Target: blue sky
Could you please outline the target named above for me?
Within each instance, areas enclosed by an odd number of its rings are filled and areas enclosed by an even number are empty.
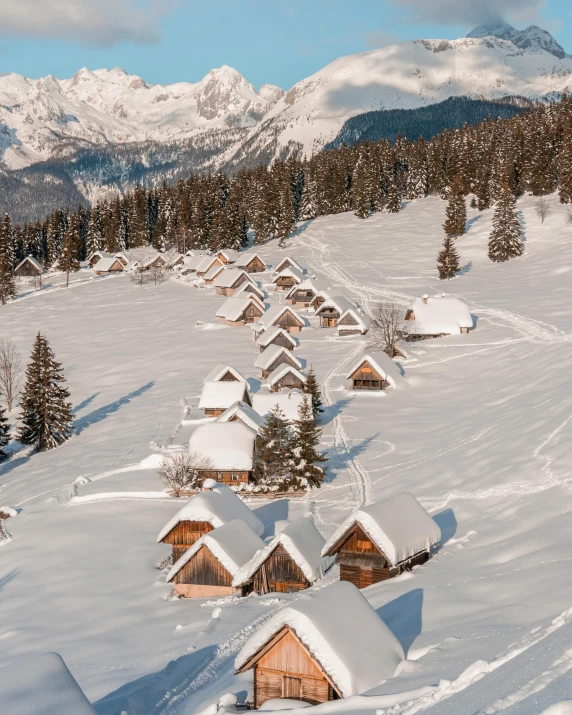
[[[51,74],[61,78],[71,76],[84,65],[91,68],[119,66],[152,82],[199,81],[211,68],[226,64],[233,66],[257,87],[266,82],[277,84],[286,89],[339,56],[419,37],[461,37],[488,14],[499,12],[519,28],[533,22],[547,28],[565,48],[572,53],[572,3],[568,0],[204,0],[18,0],[3,1],[0,29],[0,72],[15,72],[33,77]]]

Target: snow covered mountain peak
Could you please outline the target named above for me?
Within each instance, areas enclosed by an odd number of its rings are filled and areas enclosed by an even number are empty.
[[[563,48],[552,36],[549,32],[535,25],[530,26],[524,30],[520,31],[507,23],[500,21],[480,25],[467,34],[467,38],[482,38],[491,36],[510,41],[520,49],[531,52],[542,50],[550,53],[559,59],[564,59],[566,54]]]

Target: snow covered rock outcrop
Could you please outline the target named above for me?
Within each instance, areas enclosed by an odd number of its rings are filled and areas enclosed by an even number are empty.
[[[527,51],[545,51],[553,55],[559,59],[564,59],[566,54],[563,48],[552,36],[549,32],[535,25],[532,25],[521,31],[517,30],[509,24],[501,21],[483,24],[476,27],[466,36],[469,38],[482,38],[491,36],[510,41],[518,48]]]

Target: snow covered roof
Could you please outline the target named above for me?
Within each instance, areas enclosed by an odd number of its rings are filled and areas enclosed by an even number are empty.
[[[252,408],[264,418],[277,404],[284,413],[287,420],[291,422],[297,419],[298,415],[298,409],[303,402],[305,397],[303,393],[295,389],[290,389],[274,393],[267,390],[263,390],[252,395]]]
[[[216,251],[215,256],[219,256],[224,258],[227,262],[232,263],[236,262],[239,256],[238,252],[231,249],[223,249]]]
[[[113,256],[107,256],[103,257],[95,264],[94,269],[99,272],[109,272],[113,267],[113,270],[122,271],[126,268],[125,267],[121,260]]]
[[[251,580],[255,573],[273,552],[278,545],[282,545],[301,570],[308,581],[312,584],[321,577],[333,563],[335,559],[331,557],[322,557],[320,553],[326,541],[315,526],[312,520],[306,517],[302,517],[286,525],[284,529],[242,566],[233,579],[233,586],[239,587]]]
[[[299,284],[304,280],[302,271],[292,267],[286,267],[276,274],[273,278],[273,282],[276,283],[279,277],[293,277],[297,284]]]
[[[231,296],[220,306],[216,312],[216,317],[222,318],[234,322],[239,320],[252,302],[259,307],[261,311],[264,311],[264,306],[256,296],[244,293],[240,296]]]
[[[168,261],[167,260],[166,256],[159,253],[155,253],[157,254],[151,256],[142,262],[142,267],[144,268],[149,267],[156,263],[162,265],[166,265]]]
[[[286,375],[290,373],[294,375],[304,383],[307,381],[307,377],[297,369],[287,364],[283,364],[276,368],[267,378],[268,382],[271,386],[275,384]]]
[[[318,315],[324,310],[330,308],[335,308],[340,314],[350,311],[357,311],[356,306],[347,298],[344,296],[337,295],[328,297],[320,307],[316,311],[316,315]]]
[[[15,273],[22,266],[26,263],[30,263],[33,267],[41,273],[43,272],[43,266],[32,256],[27,256],[15,267]]]
[[[253,456],[256,431],[239,421],[229,422],[221,422],[215,421],[199,426],[192,434],[189,441],[189,452],[195,452],[208,459],[213,471],[252,471]]]
[[[264,292],[256,282],[250,279],[239,286],[234,295],[237,297],[245,293],[248,294],[252,294],[256,295],[263,301],[266,296],[265,292]]]
[[[239,371],[228,365],[219,362],[215,364],[204,380],[203,384],[210,382],[219,382],[229,371],[239,382],[246,383],[246,379],[244,377]]]
[[[259,322],[267,328],[272,326],[281,318],[284,313],[289,312],[299,321],[302,326],[306,325],[305,319],[298,314],[291,306],[278,304],[274,304],[262,315]]]
[[[249,252],[240,254],[236,261],[236,267],[246,267],[253,259],[257,258],[266,266],[265,260],[257,253]]]
[[[196,267],[196,271],[202,273],[206,273],[215,264],[223,264],[216,256],[211,256],[207,255],[202,257],[202,258]]]
[[[293,286],[286,294],[286,298],[291,297],[296,291],[301,290],[305,290],[312,291],[317,294],[322,290],[326,290],[328,286],[326,285],[324,281],[314,278],[310,277],[305,279],[300,283]]]
[[[399,641],[380,618],[362,593],[351,582],[339,581],[315,591],[304,593],[289,605],[280,610],[258,629],[242,648],[235,660],[236,671],[241,671],[271,639],[285,627],[289,627],[306,647],[344,697],[362,693],[371,689],[382,681],[393,677],[398,666],[405,656]]]
[[[257,339],[257,343],[262,347],[269,345],[278,335],[282,335],[284,337],[291,343],[293,347],[297,347],[299,345],[299,341],[293,336],[281,327],[276,326],[272,326],[260,334]]]
[[[416,299],[410,307],[415,317],[415,321],[405,321],[405,332],[418,335],[456,334],[460,333],[460,328],[473,328],[473,320],[468,307],[464,302],[453,296],[442,295],[426,298],[427,302],[422,298]]]
[[[207,256],[203,253],[199,253],[192,256],[189,260],[185,260],[185,266],[192,271],[196,271],[197,269],[205,259]]]
[[[204,383],[198,407],[201,409],[226,409],[237,401],[241,401],[250,402],[247,383],[240,381],[209,381]]]
[[[286,256],[278,263],[274,270],[277,274],[278,273],[290,264],[295,268],[303,275],[304,271],[300,264],[290,257]]]
[[[205,534],[192,545],[174,564],[167,575],[167,582],[171,582],[177,574],[196,554],[204,545],[229,573],[234,577],[244,564],[248,563],[257,552],[265,547],[265,543],[261,539],[245,521],[239,519],[235,519]]]
[[[357,308],[351,307],[341,313],[340,317],[338,320],[338,330],[341,330],[353,327],[351,324],[341,324],[343,320],[347,315],[351,315],[355,321],[355,326],[358,327],[365,332],[371,327],[371,322],[368,316],[359,312]]]
[[[315,303],[317,298],[322,298],[326,300],[331,296],[332,292],[330,289],[323,289],[318,292],[314,297],[310,303],[310,307],[314,307],[314,303]]]
[[[15,662],[0,669],[0,710],[6,715],[97,715],[95,711],[58,653],[41,653],[33,655],[21,657]]]
[[[371,351],[365,354],[362,354],[359,358],[355,360],[347,374],[349,380],[362,364],[365,360],[369,363],[373,369],[381,375],[383,379],[389,382],[393,387],[397,387],[403,378],[398,366],[385,352],[379,351]]]
[[[157,542],[161,542],[180,522],[189,521],[206,522],[217,528],[235,519],[239,519],[247,523],[258,535],[262,535],[264,531],[263,524],[238,495],[229,487],[223,484],[215,483],[212,489],[203,491],[193,496],[165,525],[157,537]]]
[[[235,418],[236,418],[252,429],[258,432],[264,425],[265,419],[254,410],[251,406],[244,402],[237,402],[222,413],[216,420],[218,422],[228,422]]]
[[[232,288],[243,274],[247,279],[250,280],[248,273],[241,269],[235,268],[226,268],[223,272],[218,275],[214,282],[215,287],[228,288]]]
[[[283,346],[271,345],[262,352],[254,363],[255,367],[262,369],[268,369],[282,354],[286,354],[288,358],[294,362],[300,370],[302,367],[302,363],[292,352]]]
[[[327,541],[322,551],[322,555],[327,555],[354,524],[358,523],[375,545],[388,559],[394,566],[420,552],[428,551],[441,540],[441,532],[439,526],[418,502],[413,495],[407,492],[403,492],[359,509],[352,513],[336,530]]]
[[[220,272],[225,270],[224,265],[219,263],[215,263],[203,276],[205,280],[214,280]]]

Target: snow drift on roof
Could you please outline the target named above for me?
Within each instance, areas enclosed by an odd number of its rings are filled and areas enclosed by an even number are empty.
[[[274,269],[276,273],[279,273],[288,262],[302,274],[305,273],[301,265],[289,256],[286,256],[280,261]]]
[[[213,264],[221,264],[222,266],[222,262],[215,256],[207,256],[202,257],[201,261],[196,265],[196,271],[202,273],[206,273],[209,269],[213,267]]]
[[[345,296],[335,295],[327,298],[323,304],[316,311],[317,316],[324,310],[328,308],[335,308],[340,314],[352,310],[356,310],[356,306],[348,299]]]
[[[211,370],[203,381],[203,384],[210,382],[217,382],[229,372],[235,377],[238,382],[246,383],[246,380],[240,372],[228,365],[221,363],[217,363]]]
[[[239,256],[238,252],[231,249],[224,249],[216,251],[215,256],[221,256],[225,258],[229,263],[233,263],[237,260]]]
[[[257,296],[246,293],[241,293],[243,295],[228,297],[216,312],[216,317],[217,317],[234,322],[238,321],[242,318],[244,313],[249,307],[252,302],[259,307],[261,311],[264,311],[264,306],[257,297]]]
[[[268,369],[282,354],[286,354],[288,358],[294,362],[299,370],[302,368],[302,363],[292,352],[283,346],[275,345],[271,345],[262,352],[254,363],[255,367],[262,369]]]
[[[238,671],[275,635],[285,626],[290,627],[345,697],[368,691],[382,681],[393,677],[397,667],[404,658],[404,652],[398,640],[380,618],[361,592],[352,583],[339,581],[317,591],[304,593],[288,606],[280,610],[255,633],[245,644],[235,660],[235,666]]]
[[[348,517],[329,538],[322,551],[323,555],[327,554],[353,525],[358,523],[379,550],[384,553],[393,566],[420,552],[428,551],[441,540],[441,532],[439,526],[418,502],[413,495],[407,492],[402,492],[357,510]]]
[[[416,299],[410,307],[415,317],[415,321],[405,321],[404,331],[408,333],[422,335],[455,334],[460,333],[460,328],[473,328],[473,320],[468,307],[464,302],[453,296],[436,296],[428,298],[426,303],[420,298]]]
[[[299,344],[298,340],[284,329],[278,326],[272,326],[263,332],[257,339],[258,345],[265,347],[275,339],[279,335],[283,336],[291,343],[293,347],[297,347]]]
[[[43,268],[41,264],[32,256],[26,256],[18,265],[15,269],[15,273],[23,265],[26,263],[30,263],[33,267],[41,273],[43,272]]]
[[[239,401],[244,401],[249,402],[248,392],[248,388],[245,382],[229,381],[212,381],[204,383],[198,407],[201,409],[226,409],[233,404]]]
[[[304,280],[303,273],[295,268],[291,267],[286,267],[274,276],[272,282],[276,283],[279,277],[291,277],[299,284]]]
[[[346,379],[350,379],[362,364],[366,361],[381,375],[383,379],[387,381],[394,387],[396,387],[403,382],[403,377],[397,364],[385,353],[381,351],[372,351],[363,354],[352,364],[351,368],[348,372]]]
[[[257,258],[266,266],[264,259],[257,253],[253,253],[247,252],[249,253],[243,253],[237,258],[236,263],[236,267],[246,267],[253,259]]]
[[[306,278],[299,284],[294,285],[286,294],[286,298],[291,297],[296,291],[301,290],[308,290],[312,291],[316,294],[323,290],[325,290],[329,287],[327,285],[324,281],[314,278]]]
[[[198,427],[191,436],[189,442],[189,451],[197,453],[210,460],[213,471],[252,471],[254,446],[256,431],[248,427],[243,422],[219,422],[215,421]]]
[[[288,421],[293,421],[297,419],[299,407],[303,403],[305,395],[297,389],[291,390],[283,390],[279,392],[273,393],[267,390],[262,390],[252,396],[253,409],[264,417],[278,404],[280,408],[284,413]]]
[[[202,546],[206,547],[228,572],[234,577],[242,566],[251,560],[254,555],[266,546],[262,540],[244,520],[235,519],[205,534],[188,549],[176,562],[172,567],[167,576],[167,582],[171,582],[178,572],[192,559]]]
[[[267,378],[268,382],[271,386],[276,384],[282,378],[289,373],[293,374],[295,376],[304,383],[307,381],[307,377],[297,369],[287,364],[283,364],[276,368]]]
[[[227,409],[215,420],[218,422],[229,422],[235,417],[241,421],[249,427],[257,432],[264,426],[265,421],[263,417],[257,413],[254,409],[244,402],[238,402]]]
[[[94,270],[100,272],[108,272],[113,266],[114,270],[123,271],[124,269],[124,265],[116,256],[108,257],[107,256],[100,259],[94,266]]]
[[[185,261],[185,266],[192,271],[196,271],[197,269],[205,259],[205,253],[200,253],[192,256],[189,261]]]
[[[261,550],[254,555],[249,562],[244,564],[241,569],[237,572],[233,581],[233,586],[239,587],[251,580],[255,573],[273,552],[280,543],[301,570],[308,581],[312,584],[321,577],[333,563],[335,559],[331,557],[321,557],[321,551],[326,541],[309,518],[302,517],[290,523]]]
[[[267,328],[272,326],[281,318],[284,313],[289,312],[298,320],[301,326],[307,325],[305,319],[298,314],[291,306],[286,305],[274,304],[261,316],[259,323]]]
[[[196,521],[208,523],[217,528],[235,519],[239,519],[247,523],[258,536],[263,535],[264,527],[262,523],[235,492],[226,485],[218,484],[209,491],[203,491],[193,496],[165,525],[157,537],[157,542],[161,542],[181,521]]]
[[[237,288],[235,292],[235,297],[241,296],[244,294],[249,295],[247,294],[255,295],[259,297],[262,302],[266,296],[265,292],[264,292],[256,282],[251,279],[248,281],[246,281]]]
[[[214,280],[220,272],[225,270],[224,266],[219,263],[215,263],[203,276],[204,280]]]
[[[213,283],[214,287],[227,288],[231,288],[235,285],[239,278],[243,275],[250,281],[249,274],[244,271],[244,270],[236,268],[227,268],[217,276]]]

